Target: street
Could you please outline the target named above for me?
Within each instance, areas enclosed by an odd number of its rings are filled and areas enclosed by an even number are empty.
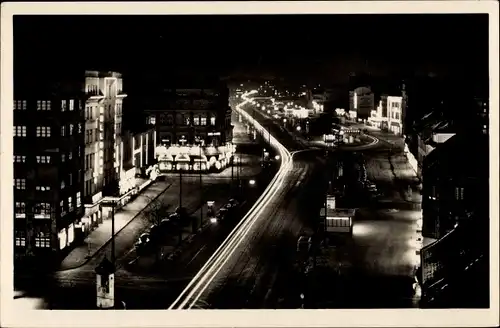
[[[397,175],[405,170],[393,169],[400,163],[394,163],[387,157],[388,149],[386,143],[377,141],[366,147],[354,149],[364,153],[367,159],[368,178],[380,185],[385,192],[378,204],[385,204],[382,209],[360,208],[352,241],[323,250],[324,263],[305,278],[294,268],[297,258],[295,246],[300,233],[312,234],[323,199],[325,184],[323,151],[316,149],[293,153],[293,166],[284,177],[280,186],[263,209],[241,236],[223,261],[215,260],[201,277],[193,280],[194,286],[185,290],[174,304],[172,308],[213,308],[217,309],[266,308],[297,308],[304,306],[314,308],[372,308],[381,306],[394,307],[413,307],[417,304],[413,297],[415,249],[412,243],[416,229],[415,224],[420,213],[400,195],[399,185],[394,181],[401,181],[403,177]],[[251,108],[245,107],[246,112],[252,115],[282,143],[293,149],[300,149],[294,136],[286,133],[268,118]],[[380,164],[380,154],[386,155],[384,164]],[[299,294],[306,294],[306,299],[302,301]]]
[[[211,226],[207,214],[207,205],[203,208],[205,228],[194,237],[190,227],[186,227],[182,237],[188,241],[181,244],[180,256],[173,261],[169,261],[160,268],[152,268],[147,261],[140,259],[134,262],[137,256],[133,245],[139,236],[151,226],[151,222],[141,213],[117,233],[115,240],[115,252],[117,261],[116,284],[116,297],[126,302],[128,308],[164,308],[169,305],[189,280],[224,239],[236,222],[232,222]],[[39,275],[35,277],[28,275],[16,275],[15,291],[24,296],[17,299],[20,304],[27,298],[37,299],[38,307],[53,309],[90,309],[95,307],[95,268],[106,255],[110,259],[111,243],[108,243],[83,265],[76,268],[60,271],[50,275]],[[241,181],[241,192],[245,197],[238,215],[242,214],[259,196],[272,174],[261,174],[260,159],[262,148],[261,140],[254,141],[246,134],[246,130],[237,122],[234,130],[235,140],[238,145],[238,155],[241,159],[239,170],[235,167],[233,171],[229,168],[219,174],[207,174],[202,177],[204,199],[214,201],[215,211],[227,202],[237,187],[237,176]],[[138,198],[128,204],[124,209],[134,209],[135,213],[146,206],[154,196],[160,193],[159,200],[169,205],[168,210],[173,211],[179,204],[179,174],[166,176],[165,181],[159,181],[144,190]],[[200,217],[199,208],[199,174],[191,174],[182,176],[182,205],[196,218]],[[154,293],[162,291],[162,303],[149,304],[145,299],[151,299],[148,293]],[[178,242],[173,235],[169,249],[175,250]],[[258,181],[256,186],[248,186],[250,178]],[[78,293],[79,297],[71,297],[71,293]]]

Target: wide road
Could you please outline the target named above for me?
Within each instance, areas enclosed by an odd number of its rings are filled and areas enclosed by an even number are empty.
[[[360,202],[354,237],[349,241],[334,243],[333,247],[324,247],[318,257],[317,269],[307,278],[297,273],[296,266],[297,261],[296,242],[302,232],[309,233],[313,231],[324,196],[326,176],[322,150],[316,149],[305,150],[286,132],[255,108],[246,105],[245,111],[257,118],[261,126],[270,131],[287,149],[295,151],[292,167],[283,176],[282,183],[263,210],[253,220],[254,224],[238,238],[231,249],[209,263],[206,270],[195,279],[191,287],[185,290],[171,308],[253,309],[262,308],[298,308],[302,306],[313,308],[395,308],[416,306],[412,288],[415,260],[415,247],[413,243],[416,233],[416,223],[420,211],[403,196],[408,184],[414,183],[407,174],[407,164],[400,157],[389,158],[388,144],[380,141],[370,147],[354,148],[366,154],[368,177],[376,183],[383,196],[369,204]],[[301,301],[300,294],[305,294],[305,301]]]
[[[294,293],[294,272],[293,267],[295,262],[297,238],[301,232],[312,232],[313,219],[317,219],[310,213],[316,213],[321,203],[322,179],[322,164],[315,159],[319,152],[311,151],[297,152],[293,157],[293,167],[282,183],[275,197],[260,215],[253,228],[249,233],[200,299],[197,306],[221,309],[236,309],[249,308],[253,309],[283,307],[287,304],[293,308],[295,304],[290,300],[298,299],[299,293]],[[281,306],[277,303],[281,300],[285,302]]]
[[[269,194],[263,195],[265,202],[247,216],[245,224],[235,231],[235,235],[207,264],[170,308],[257,308],[276,307],[278,302],[284,300],[282,307],[295,307],[296,304],[292,302],[293,292],[289,285],[294,278],[292,269],[295,262],[297,237],[303,232],[311,233],[321,204],[324,187],[324,162],[321,150],[304,150],[295,142],[294,138],[284,131],[271,120],[260,115],[249,106],[243,107],[247,115],[256,115],[265,136],[269,130],[274,138],[278,139],[281,146],[294,150],[291,154],[292,161],[286,169],[278,173],[279,181]]]

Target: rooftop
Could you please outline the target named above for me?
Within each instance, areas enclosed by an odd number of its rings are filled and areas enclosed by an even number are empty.
[[[477,133],[458,133],[443,143],[438,145],[424,160],[424,166],[431,167],[438,165],[443,167],[443,171],[445,171],[449,174],[463,174],[472,176],[489,175],[488,142],[488,136]]]

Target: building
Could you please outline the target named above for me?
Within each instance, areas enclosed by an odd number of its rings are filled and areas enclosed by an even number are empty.
[[[114,72],[85,71],[85,90],[88,97],[85,106],[85,148],[84,201],[86,208],[84,222],[88,221],[91,226],[101,221],[99,203],[103,196],[119,194],[118,182],[121,175],[121,153],[122,117],[123,99],[127,96],[123,91],[123,83],[121,74]]]
[[[29,75],[15,74],[14,83],[14,211],[14,243],[16,255],[53,255],[69,246],[75,239],[79,220],[83,214],[84,170],[84,109],[86,98],[84,90],[84,74],[69,72],[59,73],[54,70],[47,74],[38,74],[31,71]]]
[[[359,87],[352,91],[349,92],[349,111],[356,112],[356,117],[363,120],[367,119],[371,116],[371,112],[375,109],[374,102],[374,93],[372,92],[370,87]]]
[[[376,110],[372,111],[368,121],[374,126],[386,131],[389,131],[396,135],[403,135],[403,114],[404,110],[403,105],[403,97],[399,96],[394,96],[382,95]]]
[[[119,184],[120,194],[124,194],[136,187],[136,177],[146,177],[150,171],[150,168],[156,163],[155,156],[155,149],[157,144],[156,131],[153,126],[146,126],[141,129],[137,127],[134,131],[127,130],[123,132],[121,145],[122,163],[120,174],[120,179]]]
[[[156,94],[145,97],[138,102],[146,115],[148,124],[154,125],[160,147],[157,148],[156,156],[161,172],[175,171],[179,169],[190,170],[207,170],[211,169],[220,170],[229,164],[234,148],[232,144],[232,135],[233,126],[231,122],[232,109],[229,105],[229,89],[223,84],[217,83],[205,83],[198,87],[182,88],[166,88]]]
[[[422,213],[423,217],[422,236],[432,238],[439,239],[454,228],[456,224],[471,222],[473,226],[487,225],[489,218],[489,161],[488,136],[480,133],[462,133],[454,136],[438,146],[428,155],[424,158],[423,167]]]

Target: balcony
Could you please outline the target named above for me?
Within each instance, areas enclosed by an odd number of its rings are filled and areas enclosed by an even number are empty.
[[[117,98],[123,98],[127,97],[127,95],[123,90],[119,90],[117,93]]]
[[[100,90],[90,90],[86,92],[86,96],[89,98],[87,99],[98,100],[104,99],[104,96]]]

